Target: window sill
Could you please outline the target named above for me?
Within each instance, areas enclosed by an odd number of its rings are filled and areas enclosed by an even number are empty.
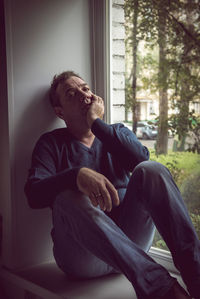
[[[170,252],[165,250],[160,249],[153,247],[152,246],[149,252],[150,256],[158,263],[162,265],[164,267],[170,272],[172,272],[176,274],[179,274],[179,272],[175,266],[173,262],[173,260]]]

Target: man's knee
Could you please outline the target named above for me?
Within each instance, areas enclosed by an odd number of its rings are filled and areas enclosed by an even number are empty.
[[[144,191],[144,183],[147,188],[154,186],[160,187],[159,186],[163,180],[166,181],[171,181],[172,177],[169,171],[165,166],[160,163],[153,161],[144,161],[137,165],[132,174],[131,181],[130,179],[130,184],[132,184],[135,186],[137,186],[138,190],[143,191]]]
[[[165,166],[158,162],[154,161],[144,161],[140,163],[139,163],[134,170],[134,172],[140,172],[140,171],[146,174],[147,175],[152,176],[159,175],[163,173],[168,173],[169,175],[169,171]]]

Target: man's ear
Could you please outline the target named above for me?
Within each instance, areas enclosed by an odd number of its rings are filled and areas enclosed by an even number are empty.
[[[54,109],[55,114],[60,118],[63,120],[64,120],[63,109],[61,106],[55,106]]]

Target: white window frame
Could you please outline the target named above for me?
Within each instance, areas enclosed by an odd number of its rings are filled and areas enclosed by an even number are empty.
[[[112,123],[112,0],[91,0],[92,14],[92,23],[93,57],[93,66],[94,88],[95,92],[101,95],[105,99],[106,107],[105,121],[108,123]],[[179,274],[179,273],[173,262],[171,254],[169,251],[158,249],[160,248],[151,247],[149,253],[152,258],[157,262],[163,266],[169,271],[174,273]]]
[[[112,1],[108,0],[91,0],[91,15],[92,23],[91,25],[92,31],[91,35],[92,39],[92,62],[93,68],[92,72],[93,78],[93,89],[95,93],[99,95],[104,99],[105,103],[105,114],[104,118],[107,123],[111,123],[112,119],[111,115],[112,93],[112,83],[111,79],[112,69],[111,59],[112,51],[111,33],[112,19],[110,15],[112,11]]]

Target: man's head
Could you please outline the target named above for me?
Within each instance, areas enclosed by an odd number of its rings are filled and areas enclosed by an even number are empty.
[[[88,108],[92,101],[93,94],[90,89],[87,83],[77,74],[72,71],[64,72],[57,76],[54,76],[51,86],[50,91],[50,101],[52,105],[57,116],[64,120],[68,126],[73,126],[78,124],[82,126],[86,125],[86,113]]]
[[[74,76],[79,78],[82,79],[78,74],[72,71],[71,71],[62,72],[62,73],[58,75],[55,75],[52,81],[50,89],[49,96],[50,102],[53,108],[57,106],[60,106],[60,100],[59,95],[57,91],[58,86],[64,84],[70,77]]]

